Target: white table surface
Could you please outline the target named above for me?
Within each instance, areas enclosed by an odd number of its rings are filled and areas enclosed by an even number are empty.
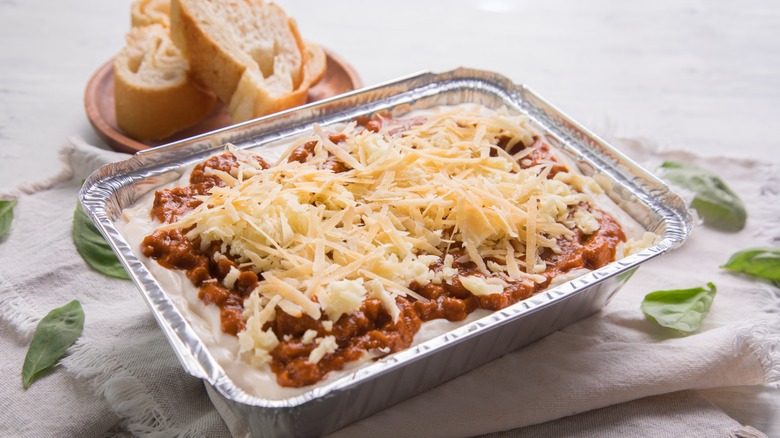
[[[770,0],[739,2],[724,0],[664,0],[648,2],[553,0],[487,0],[370,2],[350,0],[324,2],[281,0],[277,1],[298,23],[303,35],[340,55],[356,69],[367,86],[424,70],[439,72],[462,66],[495,71],[531,87],[586,126],[600,132],[651,138],[666,147],[689,150],[698,154],[780,158],[780,139],[773,129],[780,118],[780,3]],[[122,47],[129,24],[129,1],[83,0],[75,3],[40,0],[0,0],[0,190],[53,175],[60,167],[57,152],[74,133],[94,144],[101,144],[85,116],[83,101],[84,88],[92,73]],[[761,400],[766,408],[747,413],[721,395],[713,398],[729,414],[774,436],[780,436],[779,390],[735,390],[733,400]]]

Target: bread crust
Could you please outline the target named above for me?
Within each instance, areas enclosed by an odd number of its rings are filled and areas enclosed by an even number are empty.
[[[291,92],[281,96],[275,96],[268,93],[266,89],[254,83],[257,79],[245,74],[230,102],[229,111],[235,122],[240,122],[305,104],[307,100],[309,88],[321,80],[324,76],[327,66],[327,58],[323,49],[316,44],[308,41],[304,44],[305,61],[303,79],[298,87]]]
[[[295,42],[301,55],[300,67],[293,79],[293,90],[298,89],[305,79],[305,69],[307,61],[306,44],[301,35],[298,28],[297,23],[294,19],[290,17],[287,22],[290,29],[295,39]],[[280,7],[279,11],[284,14]]]
[[[220,100],[225,101],[229,100],[249,61],[244,57],[237,58],[230,53],[224,50],[218,42],[211,38],[204,27],[200,25],[186,1],[172,0],[171,5],[171,37],[173,41],[182,51],[189,62],[191,75],[197,81],[206,86],[215,93]]]
[[[192,75],[196,80],[210,89],[225,103],[229,103],[247,70],[254,71],[253,75],[263,76],[261,67],[255,59],[241,47],[242,39],[233,36],[235,30],[229,29],[228,16],[235,4],[226,2],[195,0],[171,0],[171,34],[174,42],[184,53],[190,64]],[[302,52],[303,43],[294,21],[286,17],[283,10],[275,4],[254,0],[246,0],[246,4],[261,8],[262,13],[270,20],[287,19],[286,25],[291,37],[297,47],[297,62],[289,72],[292,83],[291,91],[301,83],[304,61]],[[206,16],[211,3],[219,3],[223,16]],[[272,41],[275,50],[279,41]],[[250,20],[259,18],[249,16]],[[271,26],[271,22],[264,25]],[[246,39],[251,37],[241,36]]]

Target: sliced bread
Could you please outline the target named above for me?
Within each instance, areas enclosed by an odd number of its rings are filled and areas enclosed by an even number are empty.
[[[140,27],[134,27],[127,36],[127,44],[114,60],[115,106],[118,126],[129,135],[139,140],[155,140],[165,138],[196,123],[209,113],[215,102],[215,96],[188,79],[188,63],[179,50],[171,41],[168,28],[158,23]]]
[[[299,92],[304,81],[307,52],[294,21],[276,4],[259,0],[173,0],[171,4],[171,33],[173,41],[180,47],[189,61],[193,77],[209,88],[224,102],[237,111],[233,116],[235,121],[244,120],[302,103],[295,93]],[[246,117],[251,107],[252,116]],[[260,105],[254,102],[267,102]]]
[[[264,115],[301,105],[307,102],[308,91],[310,87],[320,81],[326,72],[327,62],[326,54],[320,46],[307,41],[305,43],[303,79],[298,87],[290,93],[276,94],[273,89],[269,89],[268,82],[251,70],[247,70],[239,82],[238,86],[229,103],[229,111],[235,123],[249,120]]]

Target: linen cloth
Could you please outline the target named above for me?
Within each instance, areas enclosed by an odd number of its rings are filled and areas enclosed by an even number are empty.
[[[738,423],[691,390],[780,383],[780,302],[776,287],[719,270],[730,254],[746,247],[780,244],[780,165],[747,160],[695,157],[679,152],[658,152],[637,141],[616,141],[630,156],[652,168],[663,158],[685,159],[717,171],[746,202],[749,212],[748,228],[739,233],[722,233],[699,226],[683,248],[644,264],[618,295],[599,313],[436,388],[337,432],[334,436],[469,436],[502,432],[494,436],[655,436],[659,434],[677,436],[764,436],[760,431]],[[114,435],[165,436],[245,436],[243,425],[217,400],[213,406],[201,381],[185,374],[132,282],[106,277],[89,268],[76,251],[71,238],[71,224],[79,182],[100,164],[127,156],[107,152],[75,140],[62,153],[67,164],[61,174],[40,183],[21,187],[11,194],[19,198],[10,234],[0,240],[0,381],[0,436],[93,436]],[[40,378],[26,392],[21,385],[21,365],[36,322],[49,311],[75,298],[81,301],[86,317],[84,333],[53,372]],[[638,308],[643,296],[652,290],[696,287],[712,280],[719,288],[712,309],[699,332],[686,337],[676,337],[646,320]]]

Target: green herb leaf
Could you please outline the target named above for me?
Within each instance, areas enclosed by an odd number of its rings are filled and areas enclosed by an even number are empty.
[[[725,265],[721,266],[721,268],[737,272],[742,272],[757,277],[769,280],[776,286],[780,287],[780,248],[754,248],[741,251],[733,254]]]
[[[0,237],[6,234],[9,230],[11,226],[13,219],[13,209],[17,201],[13,200],[0,200]]]
[[[79,301],[75,300],[61,307],[52,310],[39,322],[36,328],[23,365],[22,372],[23,385],[26,390],[33,381],[36,375],[54,365],[71,345],[77,340],[83,331],[84,319],[84,314]]]
[[[73,241],[79,253],[88,264],[98,271],[106,275],[118,278],[126,279],[130,278],[122,265],[117,258],[106,241],[84,212],[78,203],[73,218]]]
[[[708,283],[706,287],[698,287],[689,289],[656,291],[647,295],[641,304],[641,308],[645,316],[662,326],[686,333],[693,332],[699,328],[704,318],[708,313],[717,290],[713,283]]]
[[[746,222],[747,214],[744,205],[738,196],[728,188],[726,184],[716,175],[709,171],[690,164],[674,161],[667,161],[662,164],[662,177],[673,183],[695,192],[695,197],[691,204],[691,208],[695,208],[706,225],[719,229],[729,231],[738,231],[744,228]]]

